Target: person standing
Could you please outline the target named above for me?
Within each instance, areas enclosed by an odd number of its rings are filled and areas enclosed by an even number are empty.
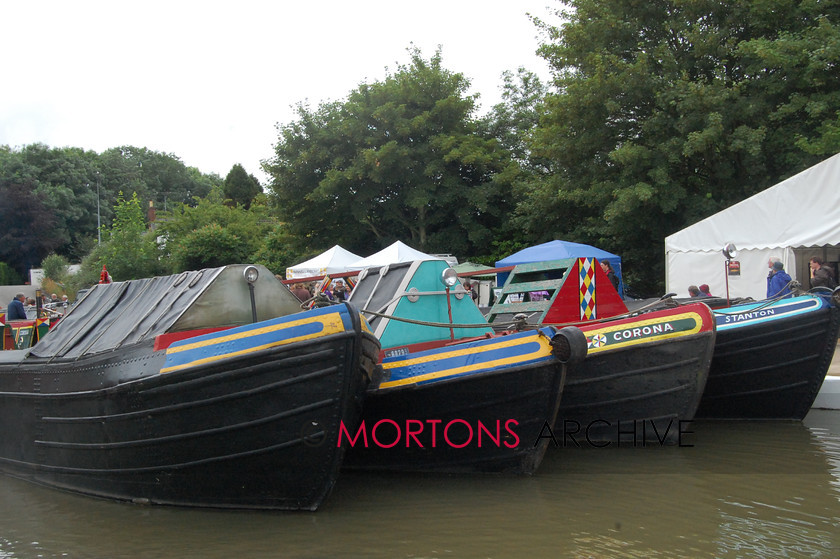
[[[8,306],[6,314],[6,320],[23,320],[27,319],[26,313],[23,304],[26,297],[23,293],[17,293]]]
[[[619,284],[619,280],[611,265],[608,261],[600,261],[600,266],[607,276],[607,277],[612,284],[614,288],[618,291]]]
[[[346,301],[348,296],[349,296],[349,292],[341,279],[337,279],[335,283],[333,290],[333,295],[336,301],[342,302]]]
[[[810,272],[810,278],[811,287],[826,287],[833,290],[837,285],[834,276],[833,270],[829,267],[825,265],[823,259],[819,255],[811,258],[809,262]]]
[[[767,264],[770,269],[767,279],[767,298],[782,298],[792,295],[788,286],[791,281],[791,276],[784,271],[784,266],[778,257],[771,257]]]
[[[309,300],[312,296],[309,290],[308,290],[301,284],[299,283],[294,285],[291,291],[301,302],[305,302]]]

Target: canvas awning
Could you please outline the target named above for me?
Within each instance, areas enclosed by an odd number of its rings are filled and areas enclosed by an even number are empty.
[[[361,257],[345,249],[337,244],[328,250],[306,261],[286,269],[286,279],[293,279],[317,276],[348,271],[347,266],[361,259]]]
[[[728,274],[728,286],[731,297],[763,298],[766,294],[767,261],[770,256],[780,257],[790,275],[808,287],[807,258],[819,252],[803,250],[802,259],[796,258],[797,249],[809,247],[840,247],[840,153],[829,158],[759,193],[665,238],[666,268],[666,290],[684,294],[688,285],[709,284],[714,295],[725,295],[727,274],[724,256],[720,253],[724,245],[731,242],[737,247],[738,275]]]
[[[243,277],[245,265],[231,265],[224,267],[185,272],[176,275],[94,285],[64,316],[56,326],[34,346],[30,354],[40,357],[64,356],[70,358],[105,352],[136,343],[153,341],[159,334],[214,327],[239,326],[253,322],[249,288]],[[300,312],[300,301],[265,267],[257,266],[260,273],[254,288],[255,305],[258,321]]]
[[[496,267],[501,267],[522,264],[574,258],[595,258],[599,261],[606,261],[610,263],[620,281],[618,292],[623,298],[624,292],[624,285],[621,266],[621,260],[619,256],[590,245],[560,240],[555,240],[521,250],[496,262]],[[510,273],[499,273],[497,277],[497,285],[502,286]]]
[[[415,261],[416,260],[440,260],[441,258],[421,252],[399,241],[396,242],[374,254],[365,258],[360,259],[350,264],[347,269],[354,270],[361,270],[368,267],[377,266],[382,266],[395,263]]]

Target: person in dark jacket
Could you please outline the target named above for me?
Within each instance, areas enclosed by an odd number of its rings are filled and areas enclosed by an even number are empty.
[[[816,256],[810,259],[809,264],[811,272],[811,287],[826,287],[833,290],[837,285],[834,278],[834,274],[832,269],[824,264],[823,258]]]
[[[9,304],[6,313],[6,320],[23,320],[27,319],[26,313],[23,304],[26,296],[22,293],[17,293],[14,298]]]
[[[333,288],[333,295],[336,301],[342,302],[347,300],[349,296],[349,291],[341,279],[338,280],[337,279]]]
[[[782,262],[777,258],[771,258],[767,264],[771,268],[767,278],[767,298],[779,297],[780,298],[790,296],[791,292],[788,285],[791,280],[790,275],[785,272]]]
[[[619,284],[619,280],[616,274],[611,265],[609,261],[600,261],[601,268],[605,273],[615,289],[618,291]]]

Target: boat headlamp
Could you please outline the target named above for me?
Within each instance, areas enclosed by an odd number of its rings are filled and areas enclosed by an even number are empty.
[[[441,275],[441,281],[445,287],[450,288],[455,286],[458,282],[458,276],[456,271],[453,268],[449,267],[444,269]]]
[[[243,276],[246,281],[250,284],[254,284],[257,280],[259,276],[259,271],[255,266],[251,265],[245,268],[243,272]]]

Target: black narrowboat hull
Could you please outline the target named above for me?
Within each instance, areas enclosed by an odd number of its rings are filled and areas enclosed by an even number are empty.
[[[836,349],[840,322],[840,308],[826,305],[817,310],[777,320],[760,320],[735,328],[726,329],[719,325],[717,340],[706,389],[697,412],[697,418],[733,419],[801,420],[807,415],[820,389]],[[796,300],[783,300],[781,304],[793,304]]]
[[[367,445],[359,437],[346,454],[345,468],[352,469],[456,473],[496,473],[529,474],[535,472],[544,457],[550,436],[540,438],[546,425],[548,434],[557,412],[563,390],[566,367],[555,360],[536,365],[526,366],[425,385],[416,385],[385,391],[373,391],[367,395],[363,413],[363,425],[367,432]]]
[[[99,497],[143,503],[205,507],[294,510],[316,510],[335,484],[345,450],[336,446],[340,425],[358,425],[361,405],[379,350],[379,343],[361,327],[358,313],[350,313],[354,326],[338,334],[271,347],[255,346],[230,357],[166,372],[167,349],[154,349],[150,342],[74,360],[27,358],[16,363],[0,361],[0,468],[4,473],[48,486]]]
[[[582,327],[590,343],[589,353],[583,363],[569,373],[553,436],[561,447],[602,446],[609,443],[628,444],[680,444],[684,433],[689,431],[705,386],[714,348],[715,334],[710,310],[703,304],[670,311],[659,311],[613,324],[606,322],[599,326]],[[606,345],[601,348],[591,347],[599,335]],[[617,349],[610,349],[610,344],[615,344]]]
[[[344,467],[354,469],[387,470],[454,473],[469,472],[531,474],[537,469],[545,454],[561,399],[567,370],[579,364],[586,352],[584,335],[576,328],[561,329],[544,328],[502,336],[482,338],[462,344],[386,357],[383,361],[385,379],[379,389],[370,390],[365,403],[361,431],[347,434],[354,440],[342,442],[349,445]]]

